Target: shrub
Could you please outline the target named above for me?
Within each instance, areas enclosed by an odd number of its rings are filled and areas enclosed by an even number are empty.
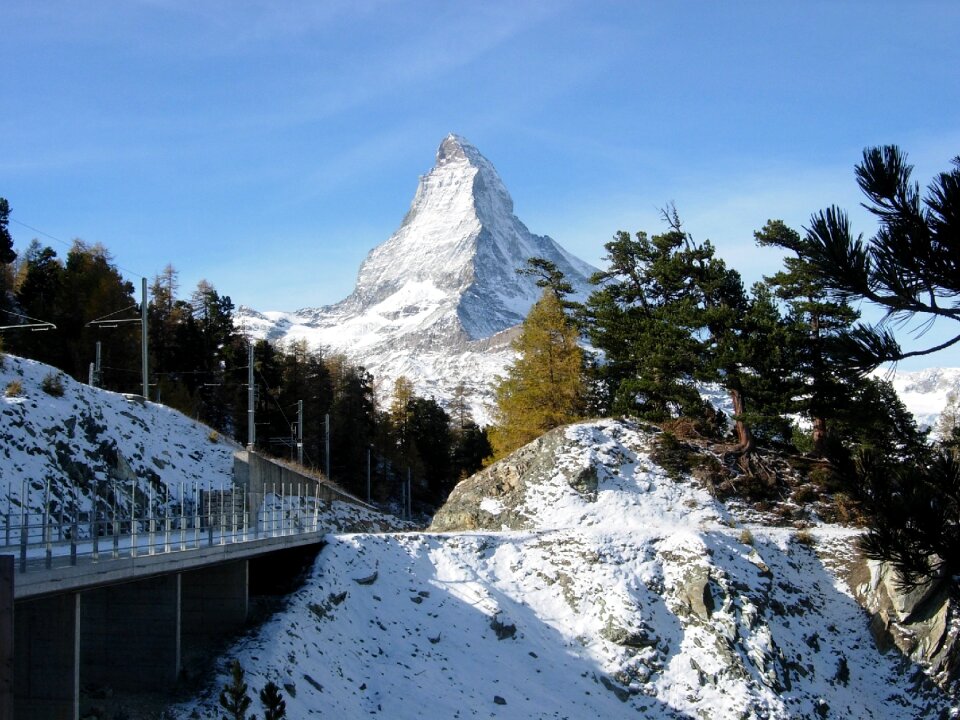
[[[65,392],[61,373],[51,372],[44,377],[41,383],[41,388],[48,394],[55,397],[62,397]]]
[[[210,442],[215,444],[219,442],[220,437],[218,432],[215,430],[211,430],[208,436],[208,439]]]
[[[811,547],[816,544],[816,540],[813,534],[807,529],[801,529],[796,532],[794,536],[795,541],[801,544]]]
[[[793,493],[793,501],[799,505],[805,505],[819,499],[820,492],[813,486],[808,483],[797,488]]]
[[[691,448],[677,439],[673,433],[664,430],[655,441],[651,459],[666,470],[669,477],[674,480],[679,480],[683,474],[688,474],[691,470],[690,458],[691,454]]]
[[[753,545],[754,539],[752,534],[749,529],[743,529],[740,533],[738,538],[741,543],[745,545]]]
[[[5,392],[5,397],[17,397],[21,396],[23,392],[22,383],[18,380],[11,380],[7,385]]]

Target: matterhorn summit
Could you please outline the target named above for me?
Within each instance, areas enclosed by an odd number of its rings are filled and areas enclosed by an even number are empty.
[[[444,400],[461,381],[472,393],[476,419],[485,420],[481,405],[492,380],[511,359],[510,330],[521,322],[542,292],[533,278],[516,274],[532,256],[551,260],[563,272],[581,297],[588,292],[588,277],[595,269],[564,250],[549,237],[533,235],[513,212],[513,201],[492,163],[464,138],[450,134],[439,144],[434,167],[422,177],[408,213],[391,237],[371,251],[361,265],[353,294],[335,305],[292,313],[256,312],[242,307],[239,319],[253,335],[284,341],[303,339],[327,353],[342,353],[371,372],[380,382],[383,393],[400,374],[412,379],[418,393]]]

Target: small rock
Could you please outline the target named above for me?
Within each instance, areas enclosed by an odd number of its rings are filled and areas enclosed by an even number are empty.
[[[506,700],[502,697],[498,695],[494,695],[494,703],[500,705],[505,705],[507,704]]]

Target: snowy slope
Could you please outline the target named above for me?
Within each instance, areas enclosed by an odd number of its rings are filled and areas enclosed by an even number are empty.
[[[951,393],[960,394],[960,368],[930,368],[917,371],[897,371],[890,375],[881,369],[875,373],[878,377],[889,379],[904,404],[914,416],[921,427],[934,427],[947,402],[948,397]]]
[[[237,445],[172,409],[132,396],[109,392],[82,384],[40,362],[5,355],[0,372],[0,511],[7,512],[8,496],[17,510],[25,480],[30,508],[40,511],[46,482],[50,479],[52,499],[70,506],[75,501],[86,508],[95,485],[102,499],[106,484],[136,482],[138,494],[144,495],[151,484],[157,494],[178,497],[181,482],[189,489],[196,482],[201,487],[232,482],[233,454]],[[59,376],[65,393],[58,398],[41,389],[44,379],[50,375]],[[20,394],[7,395],[11,382],[21,383]]]
[[[800,541],[793,530],[759,525],[743,528],[693,481],[674,481],[650,459],[651,435],[639,425],[604,420],[556,431],[551,457],[535,469],[504,471],[502,484],[478,501],[491,529],[447,534],[334,535],[319,557],[307,584],[292,596],[287,608],[228,653],[240,660],[254,691],[271,679],[285,690],[289,717],[483,718],[933,718],[949,711],[949,702],[934,690],[921,689],[911,676],[917,671],[894,652],[880,654],[868,633],[868,618],[833,569],[854,561],[851,530],[826,526],[813,530],[814,545]],[[208,696],[174,711],[175,717],[217,717],[215,694],[225,681],[227,660]],[[507,515],[519,530],[498,529]]]
[[[290,312],[259,312],[241,307],[237,320],[250,335],[281,341],[304,339],[314,347],[345,354],[371,371],[387,391],[401,373],[413,380],[419,393],[446,399],[460,380],[474,391],[474,410],[481,417],[490,382],[512,358],[507,330],[521,322],[541,293],[533,278],[516,275],[530,257],[544,257],[558,265],[582,297],[586,295],[592,267],[566,252],[549,237],[533,235],[514,214],[512,199],[492,164],[463,138],[450,134],[438,148],[435,167],[422,177],[408,213],[393,236],[371,251],[361,266],[354,293],[334,306]]]

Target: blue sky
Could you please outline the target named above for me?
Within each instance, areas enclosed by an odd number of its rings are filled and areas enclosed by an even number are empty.
[[[937,2],[536,2],[239,2],[224,0],[139,0],[88,2],[7,0],[2,7],[4,39],[0,49],[0,193],[11,203],[11,231],[20,250],[37,234],[22,222],[60,239],[104,243],[130,278],[153,277],[169,262],[179,270],[184,296],[203,277],[238,304],[286,310],[335,302],[350,293],[361,259],[398,226],[442,138],[451,131],[467,137],[495,164],[514,198],[517,213],[534,233],[547,234],[590,263],[601,264],[604,244],[617,229],[659,231],[658,208],[673,201],[693,236],[712,240],[720,253],[750,281],[778,269],[778,254],[755,248],[751,233],[775,216],[800,229],[812,212],[834,203],[850,210],[856,229],[870,235],[874,225],[863,211],[851,171],[865,146],[895,142],[907,151],[923,186],[960,152],[960,2]],[[960,365],[960,350],[913,364]]]

